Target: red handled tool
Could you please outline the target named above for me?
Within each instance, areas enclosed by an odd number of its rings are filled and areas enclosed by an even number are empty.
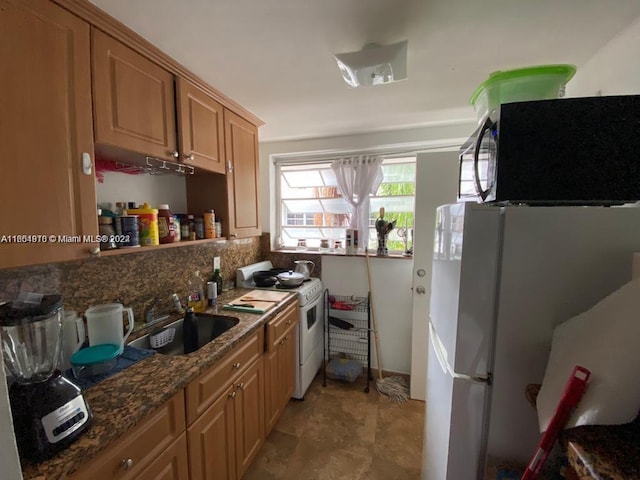
[[[533,480],[537,478],[560,432],[566,424],[572,412],[578,404],[582,397],[585,391],[586,385],[591,373],[588,369],[576,365],[566,385],[555,412],[526,470],[520,480]]]

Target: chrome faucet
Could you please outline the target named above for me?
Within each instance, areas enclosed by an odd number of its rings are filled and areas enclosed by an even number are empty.
[[[147,324],[152,323],[156,317],[155,314],[155,308],[159,300],[157,297],[154,297],[150,303],[145,309],[144,312],[144,323]]]

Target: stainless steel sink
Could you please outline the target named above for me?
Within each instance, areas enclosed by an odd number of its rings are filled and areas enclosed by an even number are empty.
[[[198,333],[198,349],[212,341],[239,323],[239,319],[235,317],[213,314],[197,313]],[[149,337],[170,328],[175,328],[175,336],[170,344],[155,350],[159,353],[167,355],[180,355],[184,354],[183,338],[183,322],[183,318],[171,323],[160,329],[155,330],[129,343],[130,346],[146,349],[152,349]]]

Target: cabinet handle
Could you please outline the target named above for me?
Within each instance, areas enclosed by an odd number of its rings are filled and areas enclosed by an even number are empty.
[[[191,154],[185,154],[185,159],[190,161],[194,161],[194,157],[193,153],[189,153]]]
[[[240,368],[241,364],[238,362],[239,363],[234,363],[233,366],[233,368],[237,369]]]
[[[228,173],[232,173],[233,171],[233,165],[231,161],[229,160],[228,159],[227,164]]]
[[[227,397],[231,398],[235,398],[236,394],[236,393],[237,392],[233,391],[227,395],[229,396]]]
[[[244,387],[244,383],[242,382],[236,385],[236,389],[243,389]]]
[[[131,458],[127,458],[129,459],[123,460],[121,462],[121,466],[124,470],[128,470],[131,468],[132,468],[134,462],[133,461]]]
[[[87,175],[92,175],[93,173],[93,166],[90,154],[87,152],[83,152],[82,155],[82,169],[84,174]]]
[[[88,251],[90,256],[95,257],[100,256],[101,251],[99,247],[93,247],[95,248],[90,248]]]
[[[235,233],[231,233],[230,236],[231,237],[235,238],[236,236],[237,238],[237,234]]]
[[[291,318],[290,320],[289,318],[286,322],[286,325],[290,325],[292,322]]]
[[[170,152],[170,156],[177,159],[179,158],[179,152],[177,151],[172,151],[174,152]]]

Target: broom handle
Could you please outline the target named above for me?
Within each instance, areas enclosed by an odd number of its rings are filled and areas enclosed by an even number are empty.
[[[370,261],[369,260],[368,248],[365,247],[365,253],[367,273],[368,285],[370,294],[371,302],[370,309],[372,325],[374,333],[374,338],[377,357],[378,375],[379,380],[383,380],[382,369],[381,352],[380,350],[377,325],[375,320],[374,303],[374,295],[371,277]]]

